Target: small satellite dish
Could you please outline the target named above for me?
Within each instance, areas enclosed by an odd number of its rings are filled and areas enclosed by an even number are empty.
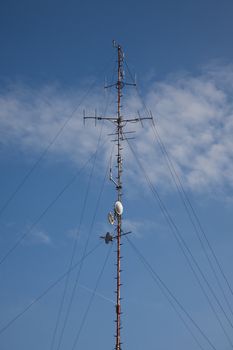
[[[111,225],[115,224],[114,223],[114,217],[112,213],[110,211],[108,214],[108,220]]]
[[[120,201],[116,201],[115,206],[115,211],[118,215],[122,215],[123,211],[123,206],[121,202]]]
[[[104,239],[105,239],[105,243],[108,244],[108,243],[113,241],[113,236],[108,232],[107,232]]]
[[[108,243],[113,241],[114,238],[111,233],[107,232],[105,236],[100,236],[100,238],[104,239],[106,244],[108,244]]]

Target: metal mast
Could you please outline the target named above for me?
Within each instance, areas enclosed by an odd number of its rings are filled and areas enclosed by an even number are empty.
[[[121,180],[122,170],[122,157],[121,153],[122,147],[121,148],[122,131],[123,125],[122,127],[121,106],[121,102],[123,83],[122,84],[123,76],[122,66],[123,62],[123,53],[120,45],[117,45],[118,59],[118,71],[117,92],[118,96],[117,109],[117,187],[116,185],[117,193],[117,198],[120,203],[122,202],[122,184]],[[122,216],[117,214],[117,278],[116,301],[116,343],[115,350],[121,350],[121,341],[120,337],[121,325],[121,292],[120,294],[121,288],[121,254],[120,250],[121,246],[121,234]]]
[[[115,185],[117,193],[117,199],[114,210],[114,218],[112,215],[112,225],[116,218],[116,234],[112,235],[108,231],[106,235],[101,237],[101,238],[105,239],[105,244],[116,240],[117,248],[116,252],[117,256],[117,260],[116,265],[117,269],[116,282],[116,303],[115,307],[116,315],[116,319],[115,350],[122,350],[121,345],[121,298],[121,259],[121,237],[131,232],[123,232],[122,227],[122,214],[123,210],[122,201],[122,174],[123,170],[122,147],[122,142],[127,139],[125,135],[129,132],[124,132],[124,128],[128,123],[135,122],[142,122],[142,120],[147,119],[152,120],[152,117],[145,117],[141,118],[139,114],[137,118],[124,118],[121,113],[121,108],[122,90],[125,85],[137,86],[135,83],[128,83],[124,81],[124,74],[123,70],[124,62],[124,54],[120,45],[113,41],[113,45],[117,50],[117,82],[104,88],[109,88],[115,86],[117,90],[117,113],[115,117],[98,116],[92,117],[88,117],[84,116],[84,119],[107,120],[112,122],[115,124],[116,128],[114,135],[117,136],[115,140],[117,148],[117,155],[116,153],[117,162],[116,166],[117,172],[116,180],[114,180],[110,168],[110,179]]]

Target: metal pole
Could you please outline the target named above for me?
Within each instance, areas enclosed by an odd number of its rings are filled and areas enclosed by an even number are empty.
[[[122,168],[122,157],[121,153],[122,149],[122,141],[126,140],[125,134],[123,131],[124,126],[129,123],[141,122],[146,119],[154,121],[152,117],[143,117],[129,118],[124,119],[121,114],[121,104],[122,90],[125,85],[132,86],[136,86],[136,83],[130,83],[124,82],[123,69],[123,62],[124,58],[123,53],[121,46],[117,44],[113,41],[114,48],[118,49],[117,50],[117,54],[118,72],[117,82],[113,84],[105,87],[108,88],[115,86],[117,89],[117,115],[114,117],[101,116],[87,117],[84,114],[84,120],[88,119],[101,120],[107,120],[113,122],[116,126],[116,132],[113,134],[117,136],[116,137],[117,151],[117,175],[116,182],[113,178],[110,169],[110,180],[115,184],[117,192],[117,201],[122,202],[122,185],[121,178],[123,169]],[[121,258],[121,236],[128,233],[122,233],[122,215],[115,212],[117,220],[116,236],[113,237],[109,232],[104,236],[100,237],[105,239],[105,243],[108,243],[114,239],[118,240],[117,241],[117,260],[116,267],[117,265],[116,288],[116,303],[115,307],[116,311],[116,335],[115,333],[116,341],[115,350],[121,350],[121,304]]]
[[[117,188],[117,198],[121,203],[122,195],[122,185],[121,181],[122,167],[121,147],[122,127],[121,106],[122,86],[123,88],[122,81],[123,76],[122,71],[122,64],[123,56],[122,51],[120,45],[118,45],[118,77],[117,86],[118,96],[118,100],[117,107],[118,105],[117,114]],[[121,331],[121,298],[120,294],[121,284],[121,268],[120,264],[121,260],[120,250],[121,246],[121,215],[117,215],[117,279],[116,302],[116,350],[120,350],[121,348],[120,329]]]

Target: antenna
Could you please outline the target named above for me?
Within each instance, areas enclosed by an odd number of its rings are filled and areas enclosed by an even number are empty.
[[[97,116],[97,112],[94,117],[88,117],[84,116],[84,119],[94,119],[95,121],[100,120],[107,120],[113,122],[115,125],[115,141],[117,148],[116,160],[117,175],[115,180],[113,177],[111,167],[110,165],[110,180],[115,184],[117,195],[117,199],[114,206],[114,218],[109,213],[108,219],[112,226],[115,222],[116,232],[115,236],[107,232],[106,236],[101,236],[107,244],[115,239],[117,247],[116,254],[117,261],[116,265],[117,267],[116,276],[116,303],[115,307],[116,315],[116,332],[115,336],[116,340],[115,346],[115,350],[122,350],[121,345],[121,313],[122,315],[121,306],[121,270],[121,237],[131,232],[124,233],[122,229],[122,216],[123,212],[122,197],[122,178],[123,166],[122,149],[123,151],[122,143],[127,139],[123,131],[125,126],[130,123],[140,122],[142,125],[142,120],[146,119],[153,120],[152,114],[150,117],[141,117],[139,113],[137,118],[125,119],[121,113],[121,107],[122,91],[125,86],[135,86],[135,83],[128,83],[124,81],[124,75],[123,71],[124,61],[124,54],[120,45],[113,39],[113,46],[117,51],[117,82],[104,88],[108,88],[115,86],[117,90],[117,114],[115,117]]]

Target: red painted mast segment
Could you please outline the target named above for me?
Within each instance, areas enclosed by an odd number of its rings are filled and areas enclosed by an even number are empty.
[[[121,204],[122,198],[122,184],[121,180],[122,170],[122,157],[121,152],[122,148],[121,147],[122,131],[123,125],[122,127],[121,106],[121,102],[123,83],[122,85],[123,75],[122,67],[123,61],[123,53],[120,45],[117,46],[118,56],[118,76],[117,87],[118,99],[117,106],[118,104],[117,115],[117,187],[116,185],[117,193],[117,199]],[[122,228],[121,230],[122,220],[122,216],[117,213],[117,278],[116,301],[116,345],[115,350],[121,350],[121,340],[120,336],[121,330],[121,293],[120,295],[121,287],[121,236]]]

